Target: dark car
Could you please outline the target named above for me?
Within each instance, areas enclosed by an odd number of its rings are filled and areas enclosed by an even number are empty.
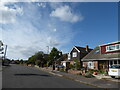
[[[56,65],[57,68],[64,68],[64,66],[62,65]]]

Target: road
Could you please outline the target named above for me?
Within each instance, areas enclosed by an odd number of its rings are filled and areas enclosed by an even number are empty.
[[[56,76],[46,72],[40,71],[39,69],[32,67],[23,66],[19,65],[13,65],[3,68],[3,72],[2,75],[3,73],[2,87],[5,88],[95,88],[95,87],[88,85],[83,84],[72,80],[66,79],[62,77]]]

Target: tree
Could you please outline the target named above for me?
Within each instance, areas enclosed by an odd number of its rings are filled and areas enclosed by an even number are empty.
[[[58,48],[53,47],[53,48],[50,53],[50,56],[49,57],[51,61],[56,60],[61,57],[60,53],[62,53],[56,49]]]
[[[35,55],[34,55],[30,57],[29,58],[27,62],[27,64],[35,64]]]
[[[40,67],[41,62],[39,61],[41,60],[37,60],[36,59],[35,64]]]
[[[24,62],[22,58],[20,61],[20,64],[24,64],[22,63]]]
[[[79,63],[78,59],[74,59],[75,65],[75,67],[78,71],[80,68],[80,61]]]
[[[53,48],[50,53],[49,58],[50,58],[50,62],[51,62],[53,66],[53,71],[55,69],[55,65],[54,65],[58,58],[59,59],[61,56],[61,52],[56,49],[58,48],[53,47]]]
[[[47,58],[45,54],[43,53],[45,52],[40,51],[36,53],[34,53],[36,54],[32,56],[28,59],[28,63],[33,64],[37,64],[35,65],[42,66],[43,67],[46,62],[46,58]]]

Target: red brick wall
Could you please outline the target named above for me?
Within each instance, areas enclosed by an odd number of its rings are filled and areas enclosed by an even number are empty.
[[[98,61],[94,61],[94,69],[98,70]]]
[[[88,62],[83,62],[83,67],[86,67]]]

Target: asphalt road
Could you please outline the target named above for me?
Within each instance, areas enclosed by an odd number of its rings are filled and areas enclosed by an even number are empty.
[[[12,66],[5,67],[3,68],[2,77],[3,77],[2,80],[3,78],[2,83],[2,88],[95,88],[95,87],[88,85],[83,84],[78,82],[63,78],[63,77],[56,76],[48,73],[46,72],[40,71],[39,69],[32,67],[23,66],[17,65],[10,65]]]

